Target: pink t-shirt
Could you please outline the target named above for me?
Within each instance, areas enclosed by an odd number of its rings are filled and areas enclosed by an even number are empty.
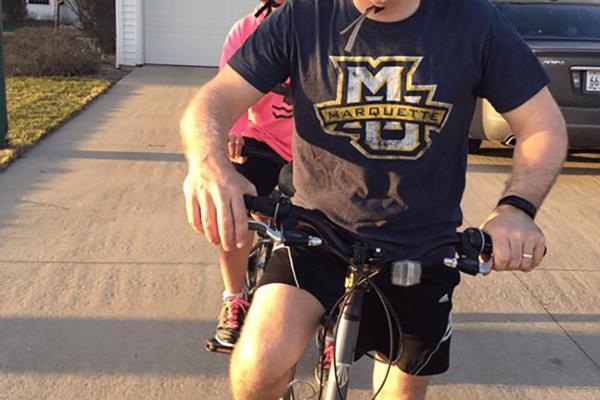
[[[291,161],[292,155],[292,134],[294,127],[292,106],[284,101],[284,96],[270,91],[260,99],[240,117],[230,130],[230,134],[252,138],[265,143],[287,161]],[[220,68],[222,68],[236,51],[255,30],[263,18],[257,19],[252,13],[236,22],[229,32],[225,40],[221,57]]]

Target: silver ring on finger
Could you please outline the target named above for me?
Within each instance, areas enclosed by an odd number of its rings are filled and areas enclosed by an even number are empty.
[[[522,256],[523,259],[526,259],[531,260],[533,257],[533,255],[528,253],[523,253]]]

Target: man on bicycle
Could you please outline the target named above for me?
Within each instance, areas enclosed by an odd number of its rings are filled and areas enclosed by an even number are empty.
[[[290,76],[295,116],[294,155],[295,204],[323,211],[333,222],[409,257],[420,254],[440,242],[452,240],[462,220],[460,201],[464,190],[467,152],[467,135],[477,96],[487,98],[509,123],[517,141],[513,158],[513,170],[502,199],[481,227],[494,239],[494,269],[530,271],[540,263],[545,249],[544,236],[532,219],[562,168],[567,146],[564,120],[546,87],[549,79],[525,43],[487,0],[289,0],[256,31],[218,76],[204,86],[192,102],[182,122],[182,133],[190,168],[184,185],[190,222],[212,242],[228,249],[245,246],[247,220],[242,193],[255,194],[255,187],[232,169],[225,156],[226,133],[239,114],[270,88]],[[343,264],[323,250],[296,249],[275,255],[262,280],[232,358],[231,385],[236,399],[276,399],[284,392],[289,375],[324,315],[343,292]],[[424,399],[430,376],[448,369],[452,292],[459,279],[457,271],[440,268],[433,278],[412,288],[395,287],[383,274],[379,284],[399,316],[403,331],[401,348],[380,399]],[[389,341],[384,314],[374,300],[366,298],[358,345],[361,352],[376,351],[374,382],[376,388],[385,375]]]
[[[256,102],[240,117],[229,131],[230,135],[227,148],[229,157],[234,163],[234,168],[254,185],[260,195],[269,195],[276,185],[280,167],[291,160],[291,140],[293,128],[293,118],[292,107],[286,100],[286,86],[282,84]],[[238,339],[249,305],[243,294],[244,279],[250,247],[248,242],[248,246],[226,250],[222,247],[219,248],[219,261],[225,289],[223,293],[223,302],[214,338],[220,346],[231,348]],[[255,11],[236,22],[231,29],[224,42],[220,65],[222,69],[229,59],[269,14],[285,0],[265,0],[258,3]],[[241,157],[241,150],[245,145],[268,156],[268,158],[251,157]]]

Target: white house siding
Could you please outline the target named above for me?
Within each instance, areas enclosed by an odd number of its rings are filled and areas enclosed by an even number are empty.
[[[143,41],[141,24],[143,23],[141,16],[142,8],[141,0],[116,0],[117,13],[117,65],[136,65],[143,64],[143,60],[142,43]]]

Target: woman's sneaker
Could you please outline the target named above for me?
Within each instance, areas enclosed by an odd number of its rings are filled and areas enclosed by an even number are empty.
[[[239,338],[242,326],[248,309],[250,304],[242,298],[233,295],[225,298],[222,307],[219,317],[215,336],[215,340],[221,345],[227,347],[233,347]]]
[[[321,385],[321,377],[323,377],[323,385],[327,381],[332,363],[334,351],[334,337],[328,331],[324,339],[322,338],[325,333],[324,327],[320,327],[316,335],[317,348],[319,352],[319,360],[314,371],[316,381]]]

